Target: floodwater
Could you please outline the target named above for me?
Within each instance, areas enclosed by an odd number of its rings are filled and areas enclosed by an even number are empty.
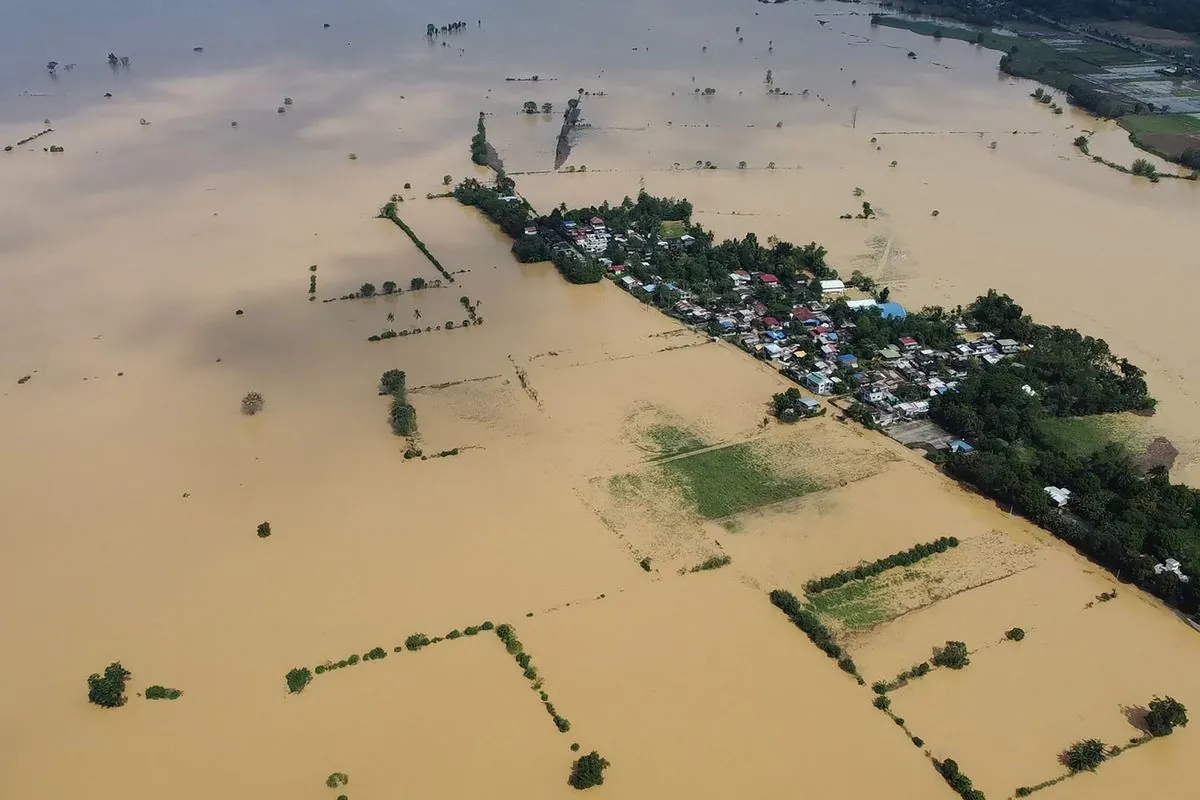
[[[1034,596],[1055,639],[982,651],[963,675],[933,674],[895,698],[936,757],[955,756],[990,794],[1052,776],[1063,737],[1125,734],[1117,707],[1169,693],[1200,709],[1195,634],[1129,590],[1075,626],[1070,620],[1105,577],[880,439],[829,420],[771,436],[804,438],[815,458],[871,451],[847,484],[719,525],[696,525],[680,553],[730,552],[732,567],[680,578],[669,558],[648,574],[637,565],[654,540],[643,526],[625,534],[595,510],[595,479],[638,469],[646,461],[629,428],[649,412],[685,422],[714,444],[753,438],[779,378],[723,345],[707,343],[608,285],[570,287],[548,266],[513,264],[503,237],[454,201],[424,199],[444,178],[476,174],[466,150],[478,110],[488,111],[489,136],[514,173],[550,169],[558,118],[516,114],[525,99],[563,106],[579,87],[590,91],[570,162],[588,173],[519,175],[519,187],[539,209],[650,192],[687,196],[715,231],[825,242],[836,266],[875,274],[907,305],[965,303],[991,285],[1015,295],[1038,319],[1082,327],[1147,369],[1161,428],[1183,451],[1175,476],[1194,482],[1200,435],[1188,334],[1197,185],[1169,180],[1153,186],[1085,161],[1070,146],[1079,129],[1099,128],[1091,149],[1119,162],[1137,157],[1119,132],[1070,110],[1058,118],[1025,97],[1031,85],[996,76],[996,54],[867,25],[867,7],[808,3],[514,4],[352,3],[209,4],[166,12],[149,2],[24,7],[0,29],[0,141],[11,144],[51,125],[55,132],[0,156],[0,506],[4,511],[0,633],[10,657],[0,707],[11,794],[24,797],[332,797],[322,779],[334,770],[350,774],[349,796],[564,797],[574,740],[614,762],[601,796],[929,796],[944,789],[918,749],[869,706],[869,697],[766,604],[765,592],[946,534],[982,541],[1000,531],[1041,565],[895,620],[854,646],[868,682],[894,674],[942,639],[999,637],[995,608]],[[457,641],[319,677],[300,697],[284,695],[285,671],[489,620],[515,622],[572,732],[559,734],[493,636]],[[1048,791],[1047,797],[1127,797],[1138,780],[1178,788],[1195,783],[1188,731]],[[322,300],[387,280],[440,277],[398,228],[372,217],[398,191],[404,218],[459,281],[448,287],[365,301],[307,302],[311,264]],[[406,369],[426,454],[459,447],[459,456],[405,463],[375,381],[388,368]],[[111,713],[85,704],[85,677],[118,658],[133,672],[129,705]],[[374,343],[365,338],[388,327],[462,320],[461,295],[478,303],[484,325]],[[1022,660],[1050,727],[1019,718],[1022,685],[993,653]],[[155,682],[185,690],[180,701],[149,703],[132,694]],[[881,219],[840,222],[861,186]],[[1057,661],[1083,669],[1120,661],[1113,676],[1077,682]],[[465,19],[465,31],[427,43],[423,25]],[[261,416],[241,417],[237,402],[251,388],[267,397]],[[993,758],[996,740],[1020,736],[1021,756]],[[980,738],[967,698],[995,717]],[[794,97],[765,96],[766,69]],[[1072,690],[1059,707],[1043,673]],[[114,71],[103,61],[109,50],[132,61]],[[1069,722],[1095,706],[1094,726]]]

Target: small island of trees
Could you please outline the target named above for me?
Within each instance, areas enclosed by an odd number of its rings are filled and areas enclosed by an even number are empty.
[[[131,674],[128,670],[124,669],[120,662],[113,662],[105,668],[103,674],[93,674],[87,679],[88,689],[88,699],[90,703],[106,708],[116,708],[124,705],[127,700],[125,693],[126,684]]]
[[[602,785],[604,781],[603,771],[610,766],[610,762],[602,757],[597,751],[593,751],[581,757],[574,763],[569,780],[570,785],[574,788],[580,790]]]

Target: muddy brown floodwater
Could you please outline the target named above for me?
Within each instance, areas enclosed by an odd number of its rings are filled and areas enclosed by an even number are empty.
[[[120,15],[82,3],[29,12],[0,56],[0,140],[15,143],[52,121],[53,133],[0,156],[0,510],[0,635],[7,655],[0,716],[9,794],[31,800],[239,796],[333,799],[324,776],[347,772],[349,797],[567,797],[573,741],[613,762],[598,797],[951,797],[926,757],[953,757],[991,798],[1058,775],[1057,753],[1088,735],[1116,745],[1137,734],[1123,712],[1167,693],[1200,710],[1200,636],[1132,588],[1088,609],[1115,581],[1041,534],[955,486],[900,446],[829,417],[786,428],[762,424],[768,397],[786,383],[763,365],[684,329],[610,285],[568,286],[550,266],[514,264],[506,239],[472,212],[441,198],[442,176],[482,175],[467,152],[478,111],[511,173],[536,207],[618,200],[641,189],[692,199],[698,220],[719,233],[824,242],[836,267],[867,271],[908,305],[965,303],[990,286],[1013,294],[1038,320],[1081,327],[1145,368],[1161,409],[1152,424],[1181,450],[1174,476],[1195,484],[1200,430],[1190,325],[1198,186],[1173,180],[1152,185],[1090,163],[1070,146],[1080,129],[1096,130],[1091,151],[1125,163],[1138,156],[1115,127],[1070,110],[1056,118],[1026,97],[1033,85],[997,75],[995,53],[868,26],[866,6],[716,2],[572,4],[407,4],[399,10],[363,0],[331,8],[307,2]],[[871,705],[871,697],[768,604],[766,593],[951,534],[962,547],[868,586],[823,611],[870,683],[891,678],[949,638],[969,643],[971,667],[934,673],[894,693],[893,708],[925,742],[920,748]],[[1194,726],[1038,795],[1116,800],[1155,786],[1178,794],[1200,779]],[[491,633],[393,654],[411,632],[439,635],[487,620],[514,623],[569,731],[561,734]],[[373,217],[394,192],[403,218],[456,277],[455,285],[364,300],[308,302],[310,264],[323,301],[370,283],[441,277],[396,226]],[[405,369],[425,453],[459,448],[455,457],[406,462],[375,388],[385,369]],[[85,703],[85,678],[118,658],[133,674],[127,706],[107,712]],[[579,87],[588,91],[568,164],[588,171],[551,174],[561,110]],[[319,676],[300,696],[285,694],[284,673],[378,647],[389,657]],[[484,325],[368,344],[385,327],[462,321],[462,295],[477,303]],[[842,223],[861,186],[881,218]],[[180,700],[149,703],[137,694],[153,683],[183,689]],[[465,31],[427,42],[424,25],[466,19]],[[244,418],[237,403],[252,388],[267,398],[264,413]],[[723,552],[733,563],[712,573],[678,573]],[[551,116],[517,114],[525,99],[556,104]],[[109,71],[102,56],[119,43],[131,67]],[[792,96],[766,96],[765,70]],[[1000,642],[1013,625],[1029,631],[1022,643]],[[48,58],[79,66],[47,75]]]

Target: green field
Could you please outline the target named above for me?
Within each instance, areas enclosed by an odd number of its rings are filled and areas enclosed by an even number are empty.
[[[808,603],[816,613],[836,619],[849,628],[866,628],[889,619],[890,615],[877,590],[881,588],[879,577],[872,577],[813,595],[807,595]]]
[[[654,450],[653,458],[658,459],[680,455],[707,447],[707,443],[694,432],[684,428],[663,424],[657,424],[649,427],[646,432]]]
[[[751,443],[741,443],[663,462],[662,468],[680,484],[689,502],[700,516],[709,519],[718,519],[773,503],[803,495],[823,488],[817,481],[804,475],[784,476],[777,473]]]
[[[1128,115],[1118,120],[1121,126],[1133,134],[1200,134],[1200,118],[1185,114],[1142,114],[1138,115]]]
[[[1053,417],[1043,420],[1038,427],[1038,431],[1054,448],[1073,455],[1084,457],[1096,452],[1111,444],[1119,444],[1134,452],[1143,449],[1153,437],[1144,421],[1132,414],[1107,414],[1085,417]]]
[[[660,225],[659,233],[665,239],[681,238],[687,231],[686,224],[682,221],[663,221]]]

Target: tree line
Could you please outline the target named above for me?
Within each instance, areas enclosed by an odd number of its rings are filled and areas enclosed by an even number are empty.
[[[889,569],[901,566],[909,566],[933,555],[944,552],[959,545],[959,540],[955,537],[941,537],[930,542],[916,545],[911,548],[868,563],[858,565],[852,569],[844,570],[825,577],[808,581],[805,585],[806,594],[815,594],[835,588],[855,580],[860,580],[877,575]]]
[[[392,369],[383,373],[380,380],[379,389],[380,394],[391,396],[392,400],[389,410],[389,421],[394,434],[400,436],[411,436],[416,432],[417,424],[417,417],[415,408],[406,400],[406,375],[402,370]]]
[[[861,684],[863,681],[852,658],[837,643],[831,631],[822,623],[817,615],[803,606],[795,596],[786,590],[775,589],[769,595],[772,604],[785,613],[795,626],[804,632],[812,642],[828,656],[837,661],[840,668],[857,678]]]

